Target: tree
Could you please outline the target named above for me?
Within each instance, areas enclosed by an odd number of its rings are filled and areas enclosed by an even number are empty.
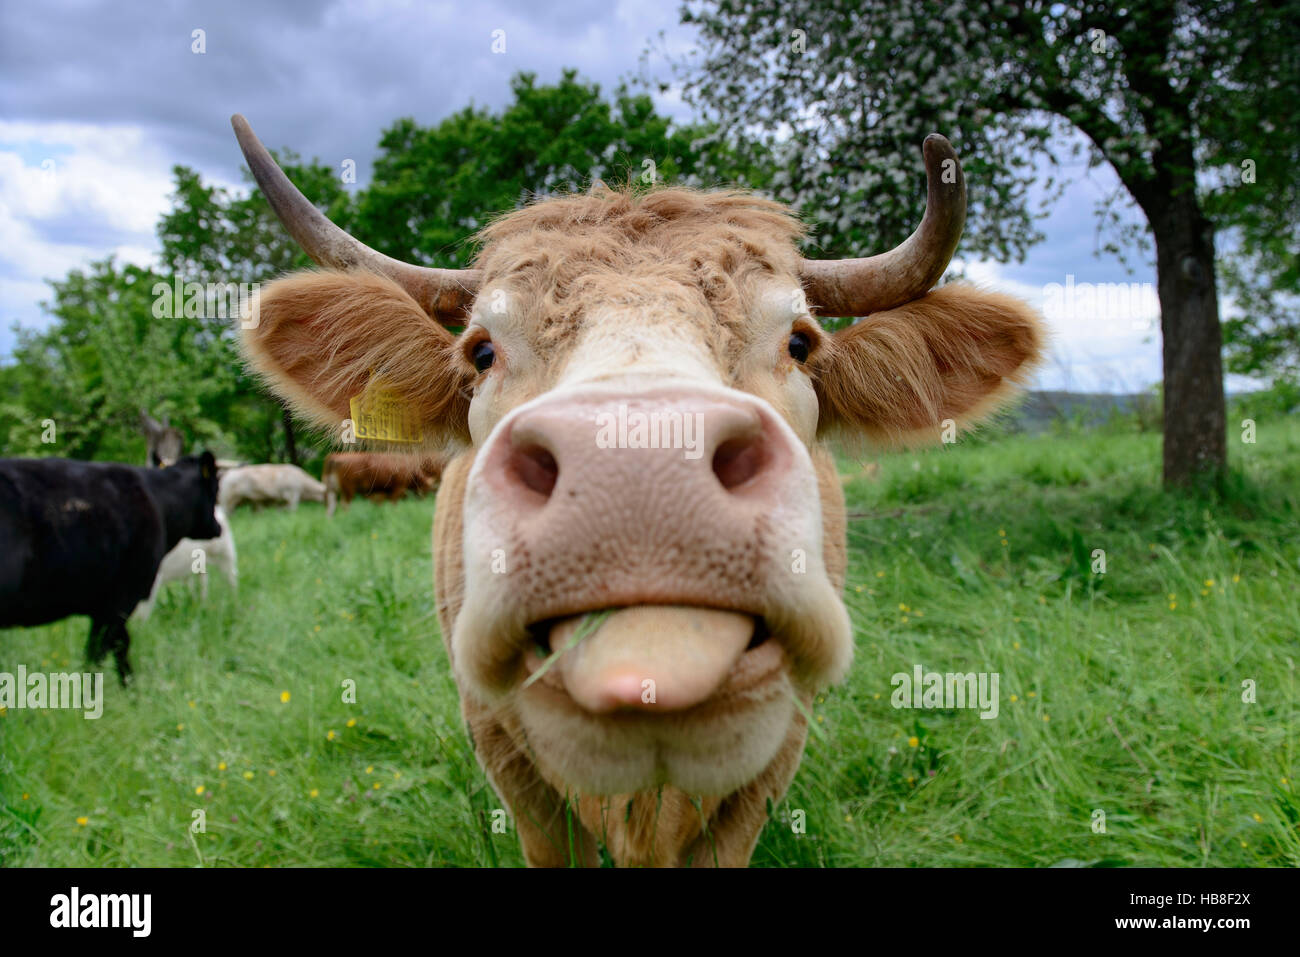
[[[291,240],[255,187],[247,195],[233,195],[221,188],[204,185],[196,172],[179,166],[174,171],[177,184],[172,209],[160,219],[158,232],[162,247],[161,258],[165,268],[174,275],[205,284],[236,283],[254,285],[268,281],[285,272],[310,266],[311,262]],[[240,362],[230,321],[216,316],[217,331],[230,344],[230,371],[234,387],[229,415],[240,432],[245,455],[265,462],[286,459],[294,464],[302,464],[293,416],[276,398],[262,391]],[[353,198],[333,170],[315,161],[304,165],[296,153],[286,150],[279,155],[283,166],[298,187],[329,215],[345,226],[352,216]]]
[[[1236,228],[1294,190],[1299,174],[1295,135],[1273,132],[1257,107],[1243,112],[1264,76],[1291,70],[1281,85],[1295,90],[1294,61],[1262,64],[1256,60],[1295,45],[1296,0],[1145,0],[1141,4],[984,0],[944,5],[923,0],[722,0],[687,3],[682,19],[699,27],[704,56],[684,68],[687,94],[726,135],[752,138],[781,155],[776,191],[816,219],[819,246],[837,256],[896,244],[919,219],[924,193],[912,171],[917,144],[931,130],[948,134],[966,162],[972,198],[966,252],[1010,259],[1036,240],[1025,196],[1037,160],[1059,163],[1051,148],[1070,127],[1086,136],[1091,164],[1109,163],[1147,221],[1154,243],[1164,346],[1164,478],[1167,486],[1217,481],[1226,467],[1226,428],[1215,251],[1216,230]],[[1252,159],[1259,181],[1243,179],[1243,161]]]
[[[186,308],[191,283],[207,287],[267,281],[285,270],[309,265],[259,195],[239,196],[205,184],[194,170],[176,166],[172,207],[160,220],[161,267],[156,270],[102,260],[52,283],[54,298],[45,307],[55,320],[43,331],[18,329],[13,361],[0,376],[0,435],[9,454],[46,454],[143,462],[140,411],[169,416],[192,446],[209,445],[222,454],[263,461],[298,457],[293,426],[281,403],[258,390],[243,368],[231,315],[208,308]],[[324,199],[334,214],[344,219],[349,200],[331,171],[317,164],[301,165],[291,156],[286,166],[310,194]],[[57,441],[46,443],[44,421],[53,419]],[[174,299],[178,281],[183,297]]]
[[[139,412],[167,415],[193,444],[206,444],[223,453],[262,462],[309,456],[286,409],[245,373],[231,317],[205,310],[155,315],[155,286],[255,284],[310,265],[255,187],[243,196],[206,183],[195,170],[176,166],[171,208],[159,220],[160,265],[155,271],[103,261],[53,284],[52,324],[45,331],[20,331],[13,365],[0,366],[0,438],[10,454],[51,454],[144,461]],[[650,97],[619,91],[612,101],[568,70],[556,85],[540,85],[526,73],[513,82],[514,101],[499,113],[469,108],[427,129],[401,119],[384,133],[372,183],[365,189],[350,188],[333,169],[282,150],[282,167],[299,189],[337,224],[390,255],[430,264],[462,266],[472,252],[469,239],[495,213],[508,211],[537,194],[585,188],[593,178],[650,181],[763,183],[763,167],[739,161],[724,144],[697,145],[709,129],[677,126],[655,112]],[[53,446],[42,443],[40,422],[53,417],[61,439]]]
[[[192,282],[266,282],[283,273],[312,265],[309,259],[289,238],[255,186],[246,195],[233,195],[223,188],[205,185],[197,171],[179,166],[173,168],[175,183],[171,209],[161,217],[157,228],[163,268]],[[345,229],[352,223],[354,199],[333,170],[316,161],[304,164],[296,153],[285,149],[276,155],[282,167],[302,192]],[[251,175],[244,171],[247,182],[252,183]]]
[[[140,410],[161,410],[187,423],[201,423],[204,409],[223,389],[221,378],[227,361],[220,346],[182,315],[177,321],[158,322],[153,315],[156,284],[168,281],[159,273],[132,265],[118,266],[110,257],[53,283],[53,301],[45,306],[56,320],[44,331],[18,329],[13,365],[6,370],[7,394],[3,408],[4,444],[7,454],[29,454],[125,460],[143,464],[145,441],[140,429]],[[52,435],[43,423],[53,422]]]
[[[1224,291],[1234,299],[1238,315],[1224,322],[1225,357],[1229,371],[1265,378],[1293,393],[1300,384],[1300,176],[1279,176],[1269,168],[1260,179],[1259,167],[1281,163],[1294,171],[1300,164],[1300,141],[1294,133],[1300,126],[1300,46],[1296,34],[1300,19],[1300,1],[1276,6],[1286,21],[1267,14],[1250,30],[1242,30],[1243,49],[1235,89],[1224,91],[1217,111],[1204,119],[1217,127],[1211,144],[1217,153],[1212,157],[1240,179],[1259,180],[1258,187],[1214,190],[1206,199],[1213,218],[1234,224],[1235,234],[1219,256]],[[1273,139],[1272,155],[1260,156],[1254,151],[1260,136]],[[1266,201],[1259,202],[1259,190],[1266,191]],[[1242,129],[1250,135],[1244,139],[1237,135]]]
[[[1274,385],[1294,388],[1300,385],[1300,258],[1294,249],[1285,249],[1285,243],[1295,244],[1300,228],[1299,222],[1286,233],[1277,233],[1252,250],[1222,261],[1225,289],[1234,299],[1240,314],[1224,323],[1225,359],[1229,371],[1268,380]]]
[[[596,179],[649,185],[654,182],[763,184],[766,171],[762,161],[742,161],[723,142],[708,141],[709,127],[679,127],[654,112],[651,98],[619,88],[612,102],[602,96],[598,85],[580,81],[574,70],[566,70],[556,85],[537,85],[535,75],[523,72],[512,79],[513,102],[498,114],[468,106],[431,127],[421,127],[408,117],[397,121],[383,133],[371,183],[359,199],[354,224],[356,236],[382,252],[408,262],[455,268],[466,266],[474,251],[467,240],[493,216],[545,195],[585,189]]]

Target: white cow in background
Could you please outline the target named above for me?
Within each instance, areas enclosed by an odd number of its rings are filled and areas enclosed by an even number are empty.
[[[262,464],[235,467],[221,475],[218,502],[227,512],[231,512],[242,503],[285,505],[291,510],[295,510],[300,500],[324,502],[326,490],[324,485],[296,466],[281,464]]]
[[[237,562],[235,544],[226,512],[219,504],[213,512],[222,532],[218,538],[202,540],[184,538],[162,559],[149,597],[137,606],[135,614],[141,620],[147,619],[162,588],[174,581],[198,579],[202,598],[206,601],[208,589],[208,575],[215,570],[223,571],[231,587],[238,588]]]

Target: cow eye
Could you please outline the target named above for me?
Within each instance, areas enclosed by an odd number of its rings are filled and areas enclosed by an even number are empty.
[[[790,356],[798,362],[805,363],[810,353],[811,343],[809,338],[805,333],[796,331],[791,334],[788,344],[788,349]]]
[[[485,340],[474,346],[471,356],[473,364],[478,372],[483,372],[493,365],[495,358],[495,351],[491,341]]]

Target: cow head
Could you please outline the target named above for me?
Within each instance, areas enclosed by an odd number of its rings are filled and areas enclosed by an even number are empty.
[[[205,450],[201,453],[182,457],[171,463],[159,466],[172,482],[156,492],[167,520],[169,537],[174,537],[173,544],[183,537],[204,540],[219,537],[223,531],[215,514],[217,505],[218,483],[215,459],[210,451]]]
[[[957,284],[930,291],[949,263],[965,216],[964,182],[948,141],[932,135],[924,146],[930,193],[923,223],[902,247],[865,260],[807,261],[795,249],[803,229],[783,206],[751,195],[663,189],[643,194],[606,190],[547,200],[506,215],[485,230],[475,270],[414,267],[382,256],[334,227],[290,185],[238,116],[235,128],[257,180],[291,233],[327,271],[290,276],[264,288],[243,341],[250,364],[303,413],[336,430],[374,374],[399,393],[431,442],[461,450],[446,470],[437,502],[435,553],[440,619],[481,758],[517,811],[529,788],[587,795],[633,794],[665,785],[717,801],[759,781],[779,798],[799,761],[810,695],[843,675],[852,657],[852,628],[840,595],[846,566],[843,500],[826,437],[835,432],[889,441],[938,436],[943,420],[969,424],[994,406],[1039,357],[1041,335],[1038,317],[1019,301]],[[867,317],[832,335],[820,328],[816,314]]]

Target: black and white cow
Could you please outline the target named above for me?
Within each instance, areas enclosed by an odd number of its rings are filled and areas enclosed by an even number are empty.
[[[149,594],[162,559],[182,538],[213,539],[222,533],[214,515],[218,486],[214,456],[207,452],[186,457],[167,468],[143,468],[113,463],[96,463],[59,459],[0,459],[0,627],[40,625],[81,613],[92,618],[86,657],[97,663],[111,650],[123,684],[129,675],[127,617]]]

